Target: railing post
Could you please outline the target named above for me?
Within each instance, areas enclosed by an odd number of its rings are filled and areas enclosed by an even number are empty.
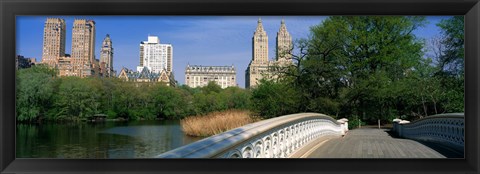
[[[346,131],[345,130],[345,121],[344,121],[341,119],[336,121],[340,124],[341,128],[341,132],[342,136],[344,136]]]
[[[392,131],[398,136],[399,136],[399,132],[398,134],[399,128],[399,122],[403,120],[397,118],[395,119],[393,119],[393,129],[392,127],[393,130]]]
[[[404,120],[403,120],[399,122],[399,132],[398,130],[399,134],[399,135],[397,136],[402,137],[404,136],[404,124],[406,124],[410,123],[410,121]]]
[[[358,119],[358,128],[361,128],[361,121],[362,120]]]
[[[347,131],[348,133],[348,119],[344,118],[338,120],[337,121],[341,126],[342,135],[344,136],[346,133]]]
[[[347,133],[349,130],[348,125],[348,121],[350,121],[346,118],[343,118],[339,120],[345,121],[344,122],[344,126],[345,124],[344,129]]]

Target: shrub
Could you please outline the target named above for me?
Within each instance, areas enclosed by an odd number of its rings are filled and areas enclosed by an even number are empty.
[[[250,112],[246,111],[236,110],[228,110],[221,112],[212,112],[206,115],[202,116],[190,116],[185,118],[180,121],[182,128],[186,135],[204,137],[213,135],[227,131],[247,124],[252,123],[258,120],[250,115]]]

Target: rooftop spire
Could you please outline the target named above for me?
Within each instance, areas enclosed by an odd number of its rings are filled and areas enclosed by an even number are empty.
[[[111,45],[111,40],[109,34],[106,34],[106,36],[103,41],[103,44],[104,46]]]
[[[284,19],[282,19],[281,22],[280,31],[287,31]]]
[[[264,32],[264,28],[263,27],[261,18],[259,17],[257,24],[256,32]]]

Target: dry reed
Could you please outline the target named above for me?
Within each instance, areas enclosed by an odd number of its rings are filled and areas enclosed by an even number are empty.
[[[203,137],[210,136],[224,132],[247,124],[252,123],[259,120],[258,118],[252,117],[249,111],[235,110],[226,110],[228,111],[217,112],[213,112],[203,116],[190,116],[185,118],[180,121],[182,128],[185,134],[192,136],[196,136]]]

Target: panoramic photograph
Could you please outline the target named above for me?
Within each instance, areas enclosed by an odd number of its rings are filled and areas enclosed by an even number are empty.
[[[464,16],[16,16],[16,158],[99,159],[168,158],[464,158],[465,131],[464,126]]]

